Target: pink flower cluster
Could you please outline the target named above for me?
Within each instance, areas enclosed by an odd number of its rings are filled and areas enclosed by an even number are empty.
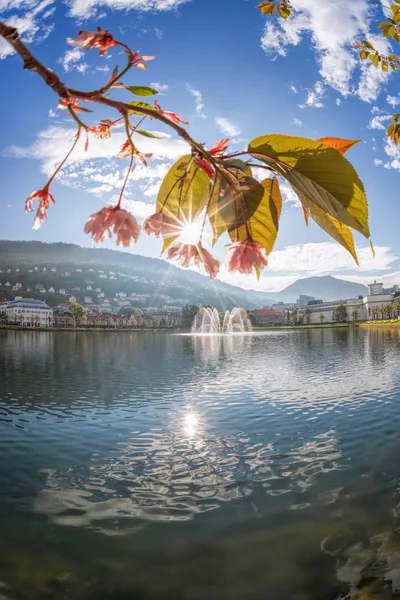
[[[137,240],[140,233],[140,227],[134,217],[126,211],[117,207],[107,206],[90,216],[84,227],[84,232],[91,235],[95,242],[102,243],[107,238],[111,238],[111,229],[113,226],[113,231],[116,236],[116,244],[125,247],[131,247]]]
[[[195,265],[200,270],[204,270],[213,280],[219,272],[220,262],[216,259],[206,250],[202,246],[201,241],[194,245],[175,242],[169,248],[167,254],[167,259],[175,259],[179,262],[181,267],[188,268]]]
[[[34,211],[33,206],[33,200],[39,200],[39,203],[33,225],[33,229],[39,229],[44,219],[47,218],[47,211],[50,205],[50,201],[55,205],[55,201],[52,195],[50,194],[48,184],[43,189],[35,191],[28,197],[25,203],[25,211],[29,213]]]
[[[265,249],[257,242],[248,237],[245,241],[238,241],[230,245],[226,258],[226,263],[229,271],[238,271],[243,274],[251,274],[253,268],[260,271],[266,266],[268,265],[268,257]]]
[[[97,33],[82,30],[78,32],[78,37],[75,39],[68,38],[67,41],[70,45],[87,50],[94,48],[100,48],[99,55],[102,55],[111,47],[119,45],[114,39],[110,32],[99,27],[97,27]]]

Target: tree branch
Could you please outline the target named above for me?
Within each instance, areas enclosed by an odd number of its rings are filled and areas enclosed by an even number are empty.
[[[141,107],[133,107],[128,103],[117,101],[104,97],[101,90],[91,92],[87,92],[76,90],[69,88],[62,82],[57,74],[43,64],[33,55],[25,44],[21,40],[17,29],[0,22],[0,34],[13,48],[18,53],[22,59],[24,69],[31,70],[39,74],[48,86],[52,88],[59,97],[64,98],[73,98],[81,100],[94,102],[114,108],[124,116],[133,110],[136,112],[158,120],[171,128],[194,149],[208,159],[208,154],[201,145],[195,142],[184,128],[175,123],[166,117],[157,109],[148,109]]]

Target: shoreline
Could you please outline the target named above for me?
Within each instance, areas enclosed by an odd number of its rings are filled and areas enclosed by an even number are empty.
[[[140,328],[136,329],[116,328],[100,328],[44,327],[9,325],[0,325],[0,330],[19,331],[61,332],[82,333],[88,332],[101,333],[135,333],[148,332],[159,333],[163,332],[180,333],[190,333],[191,329],[182,327],[178,328]],[[360,326],[360,323],[334,323],[330,324],[315,324],[294,326],[290,325],[274,326],[267,326],[263,327],[257,326],[252,327],[254,332],[277,331],[315,329],[342,328],[355,327]]]

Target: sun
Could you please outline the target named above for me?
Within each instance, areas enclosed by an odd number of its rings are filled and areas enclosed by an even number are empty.
[[[179,242],[186,244],[196,244],[200,241],[201,233],[201,223],[197,220],[192,222],[188,221],[182,225],[181,232],[179,238]]]

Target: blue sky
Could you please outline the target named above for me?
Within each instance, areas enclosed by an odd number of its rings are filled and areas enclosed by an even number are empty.
[[[254,276],[242,276],[221,271],[221,279],[245,287],[277,291],[300,277],[329,274],[366,283],[374,276],[388,284],[400,282],[399,189],[400,151],[388,142],[384,134],[390,114],[400,110],[399,75],[385,76],[367,64],[360,65],[352,46],[355,38],[373,37],[383,13],[368,0],[292,0],[297,12],[286,23],[263,17],[250,0],[0,0],[1,17],[18,27],[38,58],[55,70],[70,87],[93,90],[107,80],[115,64],[123,65],[123,56],[114,48],[101,58],[96,51],[82,52],[65,44],[66,37],[74,37],[80,28],[93,30],[97,24],[112,31],[115,37],[146,54],[156,56],[145,71],[133,70],[123,83],[157,85],[161,92],[158,99],[163,108],[182,114],[189,123],[191,136],[209,146],[224,137],[231,137],[233,149],[241,150],[254,136],[269,133],[283,133],[314,138],[332,136],[365,140],[347,154],[363,179],[369,200],[372,237],[378,255],[373,260],[366,240],[355,235],[361,266],[353,265],[351,257],[313,224],[307,229],[297,202],[288,188],[284,188],[284,208],[278,241],[259,283]],[[0,98],[2,121],[0,168],[2,191],[0,198],[0,238],[72,242],[91,247],[91,240],[82,231],[88,216],[115,198],[127,163],[113,159],[125,137],[119,129],[108,142],[92,139],[88,153],[78,147],[72,161],[52,188],[58,204],[49,210],[49,218],[38,231],[32,230],[32,216],[24,213],[24,200],[34,190],[40,188],[66,150],[73,134],[71,122],[64,112],[57,110],[57,98],[35,73],[22,71],[19,57],[13,56],[5,42],[0,45],[0,70],[3,81],[9,81]],[[151,212],[162,176],[171,164],[186,151],[185,144],[172,135],[161,140],[137,139],[138,148],[155,154],[147,169],[136,169],[128,188],[126,207],[140,219]],[[159,257],[161,242],[142,234],[133,252]],[[223,259],[225,238],[215,248],[216,256]],[[108,117],[111,113],[96,113],[87,120]],[[377,38],[383,52],[389,50],[386,42]],[[168,133],[152,122],[148,129]]]

